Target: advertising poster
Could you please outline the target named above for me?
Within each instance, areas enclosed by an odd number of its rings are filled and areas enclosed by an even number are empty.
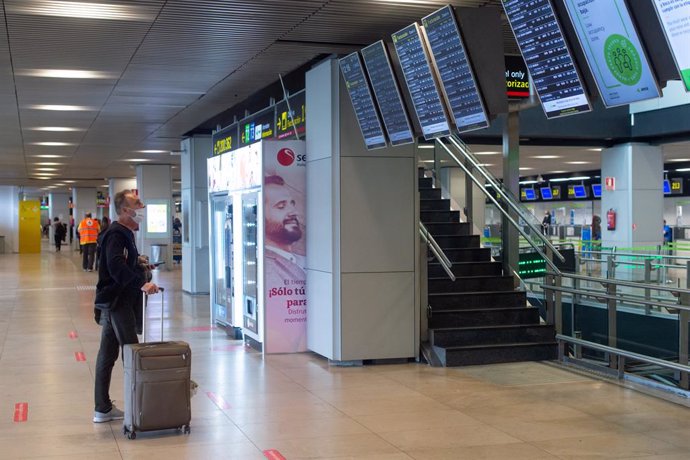
[[[292,353],[307,351],[307,332],[306,275],[305,271],[306,259],[305,196],[306,174],[306,164],[305,145],[303,141],[269,141],[263,143],[264,169],[263,183],[264,235],[263,257],[264,261],[264,290],[265,320],[264,349],[266,353]]]
[[[604,102],[607,107],[623,105],[660,96],[656,81],[627,7],[623,0],[566,0],[567,8]]]
[[[660,19],[668,42],[680,73],[686,91],[690,91],[690,1],[686,0],[654,0],[654,4]]]

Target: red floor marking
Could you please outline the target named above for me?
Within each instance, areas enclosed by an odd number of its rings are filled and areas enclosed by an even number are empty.
[[[231,407],[229,403],[222,397],[212,392],[206,392],[207,396],[218,406],[222,409],[230,409]]]
[[[266,458],[270,460],[287,460],[278,450],[272,449],[268,449],[270,450],[264,450],[263,453]]]
[[[75,352],[75,357],[77,361],[84,361],[86,360],[85,355],[83,352]]]
[[[69,333],[69,337],[70,339],[74,339],[78,338],[78,335],[76,331],[70,331]]]
[[[28,403],[24,402],[20,403],[16,403],[15,405],[14,418],[14,422],[25,422],[28,417]]]
[[[184,329],[184,331],[189,332],[206,332],[210,331],[214,329],[214,326],[198,326],[196,327],[189,327]]]

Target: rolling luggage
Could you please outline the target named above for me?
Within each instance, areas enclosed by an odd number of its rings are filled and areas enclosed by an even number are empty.
[[[144,308],[142,329],[143,339],[142,343],[125,345],[123,353],[125,390],[125,410],[123,432],[130,439],[135,439],[138,432],[172,429],[178,429],[186,434],[190,433],[191,406],[190,382],[191,378],[191,350],[187,342],[179,341],[163,341],[163,315],[161,311],[161,342],[146,342],[146,307],[147,295],[143,293]],[[163,300],[161,300],[161,310],[163,310]]]

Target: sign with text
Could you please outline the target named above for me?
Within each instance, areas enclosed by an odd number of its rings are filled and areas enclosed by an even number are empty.
[[[280,101],[276,106],[276,138],[282,140],[288,140],[297,139],[296,131],[300,139],[304,139],[306,131],[306,102],[305,91],[303,90],[292,95],[286,100]]]
[[[509,98],[520,99],[528,98],[530,95],[530,86],[528,70],[524,60],[522,56],[510,55],[505,55],[505,61],[506,71],[505,75],[506,83],[506,92]]]
[[[605,177],[605,187],[606,191],[615,191],[616,187],[616,181],[615,177]]]
[[[235,123],[213,134],[212,139],[213,148],[210,157],[221,155],[237,148],[239,146],[237,133],[238,125],[239,124]]]
[[[654,0],[654,4],[673,55],[686,91],[690,91],[690,1],[686,0]]]

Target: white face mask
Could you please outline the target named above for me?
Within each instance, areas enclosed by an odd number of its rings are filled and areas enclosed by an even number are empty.
[[[140,223],[144,220],[145,216],[145,208],[134,209],[135,214],[132,218],[136,223]]]

